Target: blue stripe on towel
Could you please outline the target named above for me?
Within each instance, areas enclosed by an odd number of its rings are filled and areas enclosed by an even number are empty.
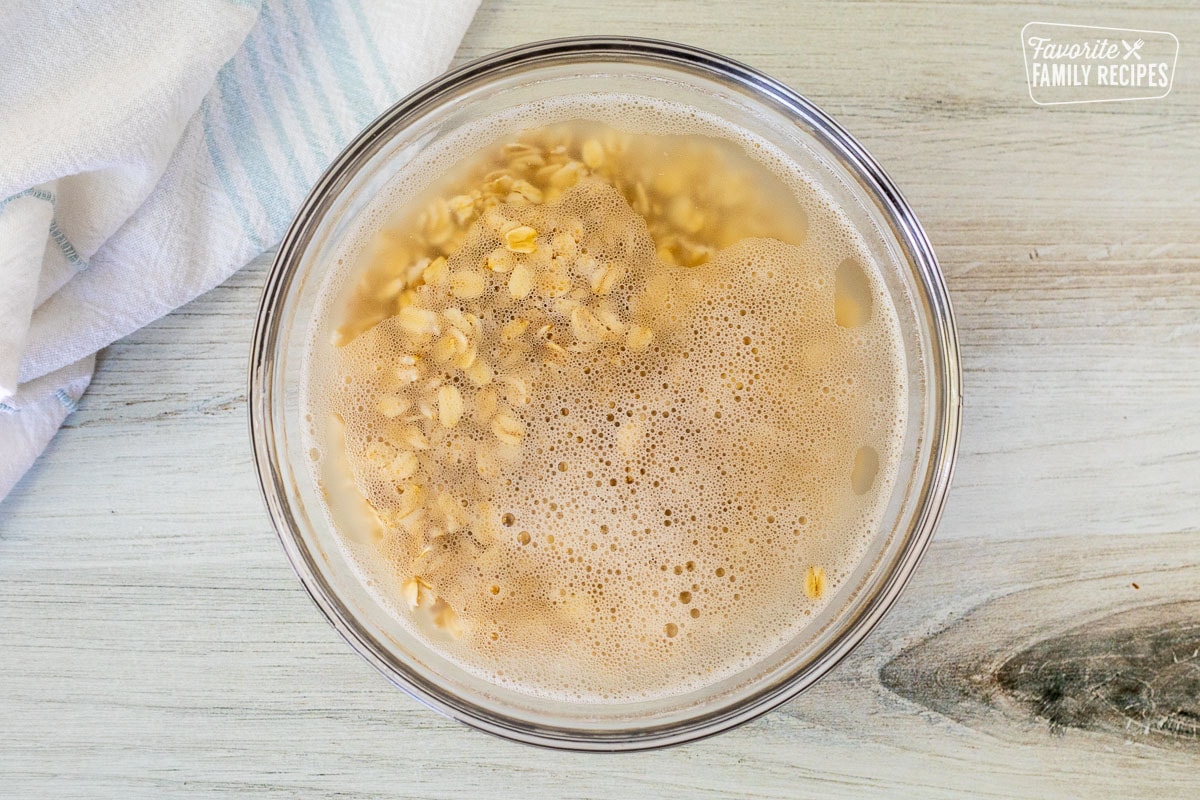
[[[215,138],[212,127],[210,101],[207,96],[202,102],[200,111],[206,144],[215,174],[241,223],[244,231],[254,247],[258,249],[264,249],[262,241],[256,231],[242,198],[235,188],[233,178]]]
[[[243,97],[241,84],[233,75],[234,62],[230,62],[217,73],[218,90],[226,118],[226,128],[242,165],[245,170],[268,222],[271,240],[280,235],[290,216],[289,206],[281,190],[280,179],[268,159],[264,145]],[[268,100],[264,100],[264,105],[270,105]]]
[[[283,57],[279,38],[280,32],[279,27],[274,18],[269,5],[263,11],[264,24],[262,28],[270,54],[270,58],[274,61],[283,86],[284,92],[307,142],[311,152],[319,168],[323,167],[326,159],[318,142],[304,104],[301,100],[289,68]],[[307,189],[310,183],[316,178],[316,174],[305,176],[302,182],[303,188]]]
[[[357,60],[346,39],[338,14],[332,4],[317,0],[308,0],[309,9],[320,40],[329,62],[334,68],[355,120],[355,130],[364,126],[374,117],[373,103],[363,75],[358,65]]]
[[[376,70],[382,78],[389,93],[389,101],[393,103],[400,99],[400,93],[393,81],[383,61],[381,52],[373,34],[370,29],[361,3],[353,2],[349,4],[367,45],[369,54]]]
[[[306,191],[308,182],[305,178],[290,135],[285,129],[280,115],[270,94],[264,77],[267,67],[252,34],[244,44],[255,86],[255,91],[261,97],[268,116],[268,120],[278,140],[289,169],[290,176],[295,185],[295,192]],[[290,196],[294,192],[284,192]]]
[[[350,137],[343,126],[342,122],[334,112],[328,98],[322,90],[318,80],[315,66],[310,58],[307,43],[301,34],[299,21],[290,2],[282,2],[282,6],[289,26],[298,42],[296,48],[302,68],[307,73],[310,91],[315,95],[327,119],[331,133],[337,143],[345,143]],[[326,162],[335,154],[337,150],[327,153],[321,153],[321,162]]]

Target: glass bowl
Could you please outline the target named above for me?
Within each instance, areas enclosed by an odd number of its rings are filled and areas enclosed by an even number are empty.
[[[710,52],[662,41],[606,37],[553,40],[521,46],[469,63],[424,86],[385,112],[354,138],[313,187],[283,239],[261,298],[250,361],[249,411],[256,466],[265,501],[288,558],[316,604],[352,647],[393,682],[425,705],[479,729],[522,742],[576,750],[633,750],[675,744],[726,730],[766,712],[805,690],[846,656],[883,617],[914,570],[934,531],[951,479],[959,431],[961,378],[955,328],[943,280],[930,243],[907,203],[875,160],[843,129],[808,100],[765,74]],[[833,196],[861,232],[879,265],[899,319],[909,384],[907,421],[901,465],[878,535],[862,562],[830,602],[792,641],[752,667],[705,688],[653,701],[613,703],[575,703],[543,699],[490,683],[452,663],[414,637],[374,599],[350,567],[323,512],[301,433],[300,378],[311,313],[333,252],[380,187],[432,143],[487,115],[536,100],[597,92],[631,94],[683,103],[741,126],[773,143]]]

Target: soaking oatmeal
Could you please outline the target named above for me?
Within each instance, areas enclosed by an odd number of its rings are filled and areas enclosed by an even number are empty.
[[[371,222],[325,284],[307,360],[303,397],[315,470],[334,526],[367,584],[407,627],[448,658],[489,680],[544,696],[601,701],[644,699],[702,687],[755,662],[797,633],[856,568],[877,529],[897,468],[907,392],[896,314],[859,236],[821,191],[774,160],[763,144],[738,131],[718,129],[666,105],[614,113],[593,102],[465,153],[424,186],[392,187],[390,213]]]

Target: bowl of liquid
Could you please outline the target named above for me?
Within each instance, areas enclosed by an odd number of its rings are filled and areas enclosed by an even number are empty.
[[[527,743],[580,750],[642,749],[697,739],[749,720],[802,692],[859,643],[893,603],[931,538],[949,485],[958,437],[961,374],[953,320],[939,268],[924,231],[887,175],[851,136],[798,93],[747,67],[703,50],[652,40],[589,37],[529,44],[462,66],[405,98],[358,135],[315,185],[282,242],[263,295],[253,344],[249,402],[256,463],[267,506],[290,561],[319,608],[356,651],[418,701],[479,729]]]

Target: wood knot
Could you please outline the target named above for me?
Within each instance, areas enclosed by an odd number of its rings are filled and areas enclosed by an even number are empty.
[[[1200,750],[1200,602],[1193,601],[1153,605],[1116,613],[1047,637],[998,659],[974,614],[904,651],[881,669],[880,682],[894,693],[964,723],[991,728],[1004,718],[1041,721],[1054,735],[1073,729],[1138,739],[1145,744]]]

